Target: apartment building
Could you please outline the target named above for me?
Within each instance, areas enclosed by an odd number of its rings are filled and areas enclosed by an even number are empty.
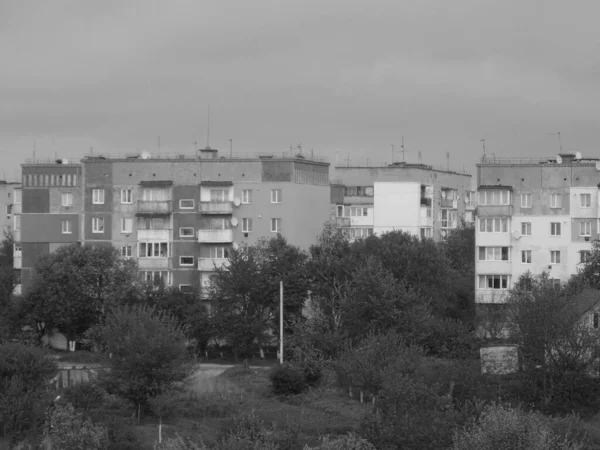
[[[425,164],[394,163],[387,166],[377,167],[351,166],[337,166],[335,170],[338,183],[344,186],[343,197],[332,198],[335,203],[335,213],[337,224],[346,230],[350,238],[355,239],[396,230],[402,230],[423,238],[443,239],[450,230],[456,228],[461,220],[473,223],[475,207],[475,192],[471,190],[471,174],[439,170]]]
[[[15,205],[20,204],[20,183],[16,182],[11,182],[4,180],[0,180],[0,234],[5,231],[12,232],[15,227]]]
[[[253,244],[261,237],[272,237],[280,233],[292,244],[308,250],[330,215],[329,163],[317,158],[291,154],[245,155],[241,157],[221,156],[216,149],[199,150],[198,155],[152,155],[147,153],[131,156],[90,156],[72,165],[69,161],[37,162],[23,165],[23,202],[20,239],[23,254],[22,265],[22,283],[25,290],[36,258],[65,244],[73,243],[114,245],[126,257],[136,259],[142,278],[151,283],[176,286],[183,290],[206,287],[216,267],[227,265],[228,252],[243,242]]]
[[[527,271],[537,274],[548,272],[551,278],[557,281],[564,281],[577,272],[579,266],[590,255],[591,241],[598,238],[599,220],[599,198],[600,164],[596,159],[582,158],[580,154],[563,154],[551,159],[505,159],[483,160],[477,167],[478,200],[476,234],[476,302],[480,304],[502,304],[507,293],[519,276]]]

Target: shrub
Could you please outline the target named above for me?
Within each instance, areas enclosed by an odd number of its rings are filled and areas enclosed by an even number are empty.
[[[273,392],[278,395],[296,395],[302,393],[307,387],[305,380],[304,374],[292,366],[286,364],[275,367],[272,371],[269,376],[272,386]]]
[[[279,450],[279,446],[272,440],[263,423],[253,410],[249,413],[239,415],[234,417],[232,426],[224,432],[222,437],[217,447],[220,450]]]
[[[306,446],[304,450],[376,450],[374,446],[366,440],[357,436],[352,433],[348,433],[347,435],[340,437],[327,437],[323,438],[322,443],[317,447],[310,447]]]
[[[137,435],[133,426],[126,425],[121,422],[117,422],[115,417],[107,426],[109,443],[107,449],[108,450],[138,450],[143,447]]]
[[[78,450],[82,449],[91,450],[103,450],[107,448],[109,442],[107,429],[102,426],[93,424],[89,419],[84,419],[82,414],[76,412],[72,405],[68,404],[57,404],[50,413],[51,437],[53,447],[62,450]]]
[[[534,412],[526,412],[519,408],[514,409],[492,404],[484,410],[478,423],[470,429],[466,429],[455,433],[453,441],[453,450],[582,450],[587,447],[585,442],[577,439],[568,431],[558,432],[550,419]]]
[[[104,398],[104,391],[99,386],[92,382],[88,382],[86,383],[81,383],[70,387],[65,390],[63,394],[64,398],[77,409],[81,409],[87,412],[92,408],[100,405]]]

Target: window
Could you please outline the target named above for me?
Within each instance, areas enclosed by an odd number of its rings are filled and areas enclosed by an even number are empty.
[[[272,218],[271,221],[271,232],[280,232],[281,230],[281,219],[279,218]]]
[[[271,189],[271,203],[281,203],[282,201],[282,193],[281,189]]]
[[[432,236],[432,228],[430,227],[425,227],[420,229],[420,234],[422,239],[429,238],[433,237]]]
[[[531,264],[531,250],[524,250],[521,252],[522,258],[522,263],[525,264]]]
[[[142,258],[165,258],[169,256],[169,250],[167,242],[140,242],[138,255]]]
[[[483,190],[479,191],[479,205],[510,205],[510,190],[505,190],[495,189],[493,190]]]
[[[356,217],[367,216],[368,214],[368,208],[366,207],[351,207],[350,210],[350,214],[352,217]]]
[[[479,247],[479,261],[509,261],[509,247]]]
[[[355,227],[351,227],[353,228],[348,228],[349,232],[348,236],[353,239],[359,239],[366,238],[369,236],[373,235],[373,228]]]
[[[179,260],[180,264],[180,266],[193,266],[194,264],[194,257],[192,256],[180,256]]]
[[[13,216],[14,226],[14,230],[20,230],[21,216],[19,215],[15,215]]]
[[[527,193],[525,194],[521,194],[521,207],[524,208],[531,208],[532,206],[532,195],[531,193]]]
[[[551,260],[551,264],[560,264],[561,260],[561,252],[559,251],[554,250],[550,251]]]
[[[166,201],[170,200],[170,189],[162,188],[144,188],[142,192],[142,201]]]
[[[580,204],[582,208],[590,208],[591,206],[591,195],[590,193],[580,194]]]
[[[12,204],[7,204],[6,207],[6,212],[7,216],[10,216],[12,214],[13,206]]]
[[[73,197],[72,193],[62,193],[61,196],[61,202],[62,206],[67,207],[68,207],[72,206],[73,202]]]
[[[131,189],[121,189],[121,203],[124,204],[131,204],[132,202],[132,193]]]
[[[243,218],[242,221],[242,232],[247,233],[252,232],[252,219],[250,218]]]
[[[550,280],[554,288],[560,288],[561,286],[561,280],[557,278],[551,278]]]
[[[246,189],[242,190],[242,203],[245,204],[251,204],[252,202],[252,190],[250,189]]]
[[[14,191],[14,196],[13,201],[14,199],[14,204],[21,204],[22,192],[20,189]]]
[[[551,222],[551,235],[554,236],[560,236],[561,234],[561,224],[558,222]]]
[[[553,208],[562,208],[562,195],[557,193],[553,193],[555,194],[551,194],[550,201],[550,207]]]
[[[336,216],[339,217],[344,217],[344,206],[342,205],[337,205],[337,211]]]
[[[195,203],[193,199],[183,199],[179,200],[179,205],[180,209],[194,209],[195,205]]]
[[[478,284],[479,289],[487,289],[504,290],[508,289],[509,283],[509,275],[479,275]]]
[[[225,259],[229,257],[229,249],[225,247],[210,247],[210,258],[213,259]]]
[[[179,230],[180,237],[194,237],[194,228],[192,227],[181,227]]]
[[[585,221],[587,222],[581,222],[580,225],[580,236],[587,236],[587,237],[591,236],[591,222],[589,221]]]
[[[146,283],[155,287],[171,285],[172,281],[172,273],[167,271],[144,271],[140,272],[142,280]]]
[[[132,246],[130,245],[126,245],[128,246],[122,246],[121,249],[121,255],[124,257],[131,257],[132,255]]]
[[[211,189],[210,192],[210,202],[215,203],[225,202],[226,200],[225,190],[221,189]]]
[[[128,234],[132,233],[133,223],[133,219],[131,218],[122,218],[121,221],[121,233]]]
[[[508,232],[508,218],[480,218],[480,223],[479,232]]]
[[[591,257],[591,251],[585,250],[581,251],[580,252],[580,263],[585,263],[589,261]]]
[[[61,222],[62,234],[72,234],[72,224],[71,220],[62,220]]]
[[[92,232],[95,233],[104,233],[104,218],[97,217],[93,217],[92,220]]]
[[[92,192],[92,203],[95,204],[104,204],[104,189],[93,189]]]
[[[183,292],[189,293],[194,291],[193,285],[187,284],[181,284],[179,285],[179,289],[182,293]]]
[[[531,222],[522,222],[521,225],[521,234],[524,236],[531,236]]]

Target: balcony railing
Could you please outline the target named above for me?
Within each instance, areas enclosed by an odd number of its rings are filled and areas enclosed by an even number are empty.
[[[420,201],[420,205],[422,206],[426,206],[430,207],[432,202],[432,199],[430,198],[421,198]]]
[[[137,229],[137,237],[139,241],[167,241],[171,240],[170,235],[170,229],[159,229],[155,230]]]
[[[441,199],[441,207],[444,208],[450,208],[457,209],[458,205],[458,203],[456,199]]]
[[[474,201],[466,201],[465,204],[465,208],[469,210],[472,210],[476,208],[476,202]]]
[[[233,210],[233,206],[232,202],[200,202],[200,212],[203,214],[232,214]]]
[[[161,201],[156,201],[138,200],[138,207],[137,214],[150,214],[148,215],[156,214],[161,214],[163,215],[171,213],[172,209],[171,200]]]
[[[21,269],[22,267],[22,256],[14,256],[13,259],[13,268],[16,269]]]
[[[158,270],[156,269],[163,270],[170,269],[172,265],[171,263],[171,259],[167,257],[139,257],[138,260],[138,266],[139,270]]]
[[[336,225],[339,227],[349,227],[351,226],[351,222],[350,217],[336,217]]]
[[[13,232],[13,240],[16,242],[20,242],[21,240],[21,233],[20,229],[13,229],[12,234]]]
[[[217,268],[225,268],[229,265],[229,260],[225,258],[200,258],[198,261],[198,269],[201,271],[213,271]]]
[[[229,243],[233,242],[233,233],[231,229],[222,229],[218,230],[198,230],[198,242],[203,243]]]
[[[13,214],[15,215],[23,213],[22,212],[22,206],[19,202],[19,204],[14,203],[16,204],[13,204],[12,213]]]

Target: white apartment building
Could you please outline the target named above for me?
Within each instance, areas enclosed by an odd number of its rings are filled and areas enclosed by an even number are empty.
[[[555,159],[532,160],[528,159],[511,159],[484,161],[478,165],[478,199],[476,233],[476,302],[480,304],[492,304],[503,303],[506,295],[520,275],[528,271],[535,275],[547,272],[551,278],[557,281],[566,281],[571,275],[576,274],[581,263],[585,261],[591,248],[591,241],[598,238],[599,222],[599,199],[600,163],[591,159],[583,159],[578,155],[561,155]]]

